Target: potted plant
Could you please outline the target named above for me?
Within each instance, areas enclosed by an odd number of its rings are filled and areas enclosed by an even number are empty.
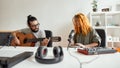
[[[93,11],[96,12],[97,10],[97,1],[95,0],[93,0],[92,5]]]

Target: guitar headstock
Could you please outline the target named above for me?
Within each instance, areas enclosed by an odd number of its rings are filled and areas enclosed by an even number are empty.
[[[53,42],[60,42],[61,41],[61,37],[59,36],[55,36],[50,38],[52,41]]]

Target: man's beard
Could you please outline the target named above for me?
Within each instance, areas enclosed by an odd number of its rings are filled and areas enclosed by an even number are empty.
[[[39,31],[39,28],[34,29],[36,30],[31,29],[31,31],[35,33]]]

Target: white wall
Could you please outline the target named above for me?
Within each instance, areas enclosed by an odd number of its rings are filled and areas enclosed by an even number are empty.
[[[60,36],[62,37],[62,41],[54,44],[56,45],[67,46],[68,42],[68,40],[67,42],[68,35],[71,29],[73,29],[72,18],[76,13],[81,12],[85,14],[88,14],[91,10],[92,12],[91,5],[92,0],[0,0],[0,29],[1,31],[6,30],[15,30],[20,29],[26,27],[27,27],[26,24],[27,16],[30,14],[38,18],[38,22],[39,21],[41,25],[40,27],[43,29],[47,29],[52,30],[54,36]],[[98,8],[100,9],[105,6],[115,5],[115,4],[119,2],[119,0],[109,0],[107,3],[107,0],[97,0],[99,1],[98,5],[99,4]]]

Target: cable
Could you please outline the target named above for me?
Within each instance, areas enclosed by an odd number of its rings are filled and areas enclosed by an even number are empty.
[[[85,62],[80,62],[79,58],[71,54],[69,50],[69,47],[67,47],[67,50],[70,56],[74,57],[79,63],[80,64],[80,68],[82,68],[83,63],[84,64],[88,64],[94,61],[99,58],[99,54],[97,55],[98,56],[89,61]],[[73,47],[76,48],[78,47]],[[70,45],[69,43],[68,45]]]
[[[97,57],[96,57],[91,60],[86,62],[82,62],[82,64],[88,64],[96,60],[99,56],[98,54]]]
[[[82,68],[82,64],[79,60],[79,58],[71,54],[69,50],[69,48],[68,46],[68,50],[67,50],[70,56],[74,57],[79,63],[80,64],[80,68]]]
[[[71,40],[69,39],[68,38],[69,44],[68,42],[67,50],[70,56],[71,56],[76,59],[79,63],[80,68],[82,68],[82,64],[79,60],[79,58],[75,56],[70,53],[69,48],[71,44]],[[75,46],[74,48],[76,48]]]
[[[69,42],[67,48],[67,50],[70,56],[74,57],[79,63],[80,64],[80,68],[82,68],[82,64],[87,64],[92,62],[97,59],[99,55],[93,59],[87,62],[80,62],[78,57],[77,57],[73,55],[69,52],[69,47],[71,47],[70,44],[71,46],[71,41],[73,37],[74,33],[74,30],[72,30],[69,35],[68,42]],[[81,47],[79,46],[72,46],[75,48]]]

